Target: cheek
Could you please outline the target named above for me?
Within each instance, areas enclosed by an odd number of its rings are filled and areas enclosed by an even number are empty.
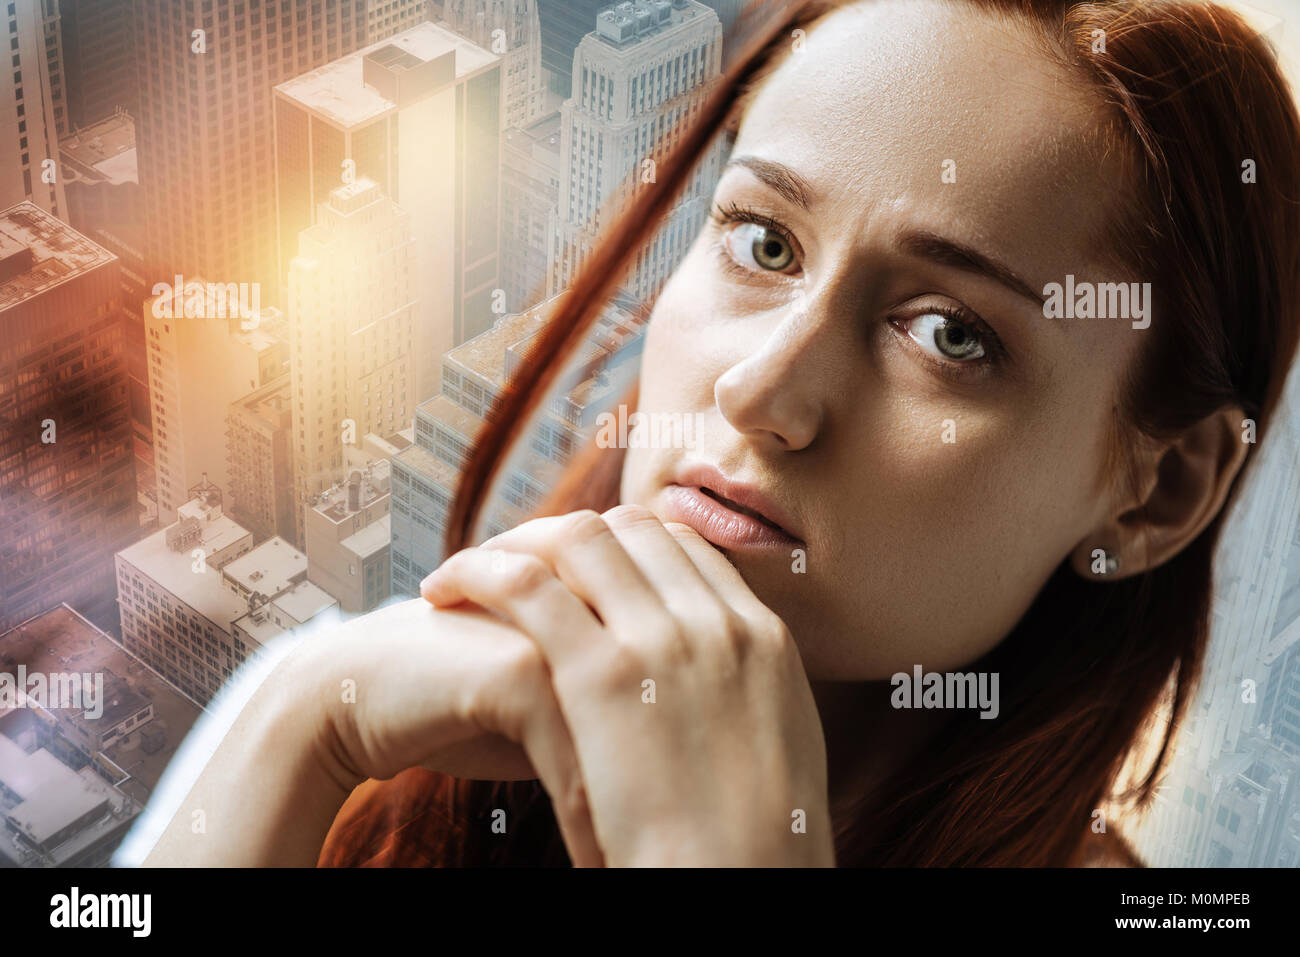
[[[941,427],[928,428],[929,415],[895,417],[893,429],[877,429],[869,447],[859,444],[855,460],[874,464],[850,471],[822,517],[822,527],[834,530],[821,559],[810,556],[810,571],[818,570],[817,580],[787,594],[804,625],[796,630],[813,670],[842,679],[881,680],[920,663],[933,670],[959,669],[991,649],[1008,634],[1090,523],[1094,503],[1085,480],[1092,472],[1089,435],[1063,440],[1057,428],[1003,410],[996,416],[956,418],[956,442],[943,443]]]

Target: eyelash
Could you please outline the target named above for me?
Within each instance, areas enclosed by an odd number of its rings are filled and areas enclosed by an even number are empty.
[[[983,319],[966,308],[945,304],[927,307],[906,317],[891,317],[888,321],[897,328],[899,323],[928,314],[939,315],[975,333],[985,349],[985,355],[974,361],[961,362],[937,359],[918,344],[904,328],[898,330],[927,365],[937,373],[954,381],[965,381],[973,375],[986,375],[1007,361],[1008,353],[999,336]],[[741,223],[752,223],[773,231],[791,246],[798,262],[801,258],[800,248],[789,229],[772,217],[732,201],[725,207],[715,202],[709,217],[720,227]],[[757,274],[735,262],[719,242],[718,254],[725,268],[742,278],[752,281]],[[790,274],[773,272],[777,276]]]

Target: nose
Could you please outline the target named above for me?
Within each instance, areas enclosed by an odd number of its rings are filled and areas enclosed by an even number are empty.
[[[751,439],[780,451],[797,451],[809,447],[822,429],[826,418],[825,391],[833,371],[828,362],[828,330],[814,320],[808,302],[804,301],[787,310],[779,323],[756,349],[728,368],[715,380],[714,395],[718,410],[731,426]]]

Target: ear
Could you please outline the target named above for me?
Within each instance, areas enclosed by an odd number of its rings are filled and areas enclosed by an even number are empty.
[[[1069,556],[1075,573],[1090,579],[1119,579],[1158,567],[1191,543],[1219,512],[1253,442],[1254,429],[1245,437],[1242,408],[1234,406],[1207,416],[1170,441],[1161,444],[1138,464],[1138,493],[1085,537]],[[1110,571],[1096,549],[1103,550],[1107,558],[1118,558],[1118,566]]]

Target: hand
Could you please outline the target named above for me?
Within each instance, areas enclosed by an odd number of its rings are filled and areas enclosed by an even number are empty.
[[[725,557],[685,524],[663,524],[646,508],[622,505],[600,516],[591,510],[528,522],[484,544],[455,554],[422,583],[422,596],[439,608],[470,602],[499,614],[534,641],[549,667],[554,689],[577,752],[597,841],[608,863],[709,865],[834,864],[824,737],[811,689],[788,629],[752,592]]]
[[[481,610],[436,611],[418,599],[387,607],[350,622],[324,642],[309,644],[310,669],[328,701],[329,748],[354,786],[367,778],[386,779],[411,766],[475,780],[540,780],[548,792],[575,866],[600,866],[604,863],[593,833],[573,743],[557,704],[546,665],[526,636]],[[340,689],[351,679],[357,692],[347,701]]]
[[[386,607],[323,633],[308,635],[265,679],[242,710],[173,817],[145,864],[179,866],[314,866],[331,823],[350,792],[367,777],[386,779],[411,766],[474,779],[506,780],[539,778],[550,794],[560,828],[575,865],[598,866],[604,863],[593,833],[573,744],[555,699],[550,678],[533,642],[482,610],[437,611],[418,599]],[[192,826],[200,814],[205,827]]]

